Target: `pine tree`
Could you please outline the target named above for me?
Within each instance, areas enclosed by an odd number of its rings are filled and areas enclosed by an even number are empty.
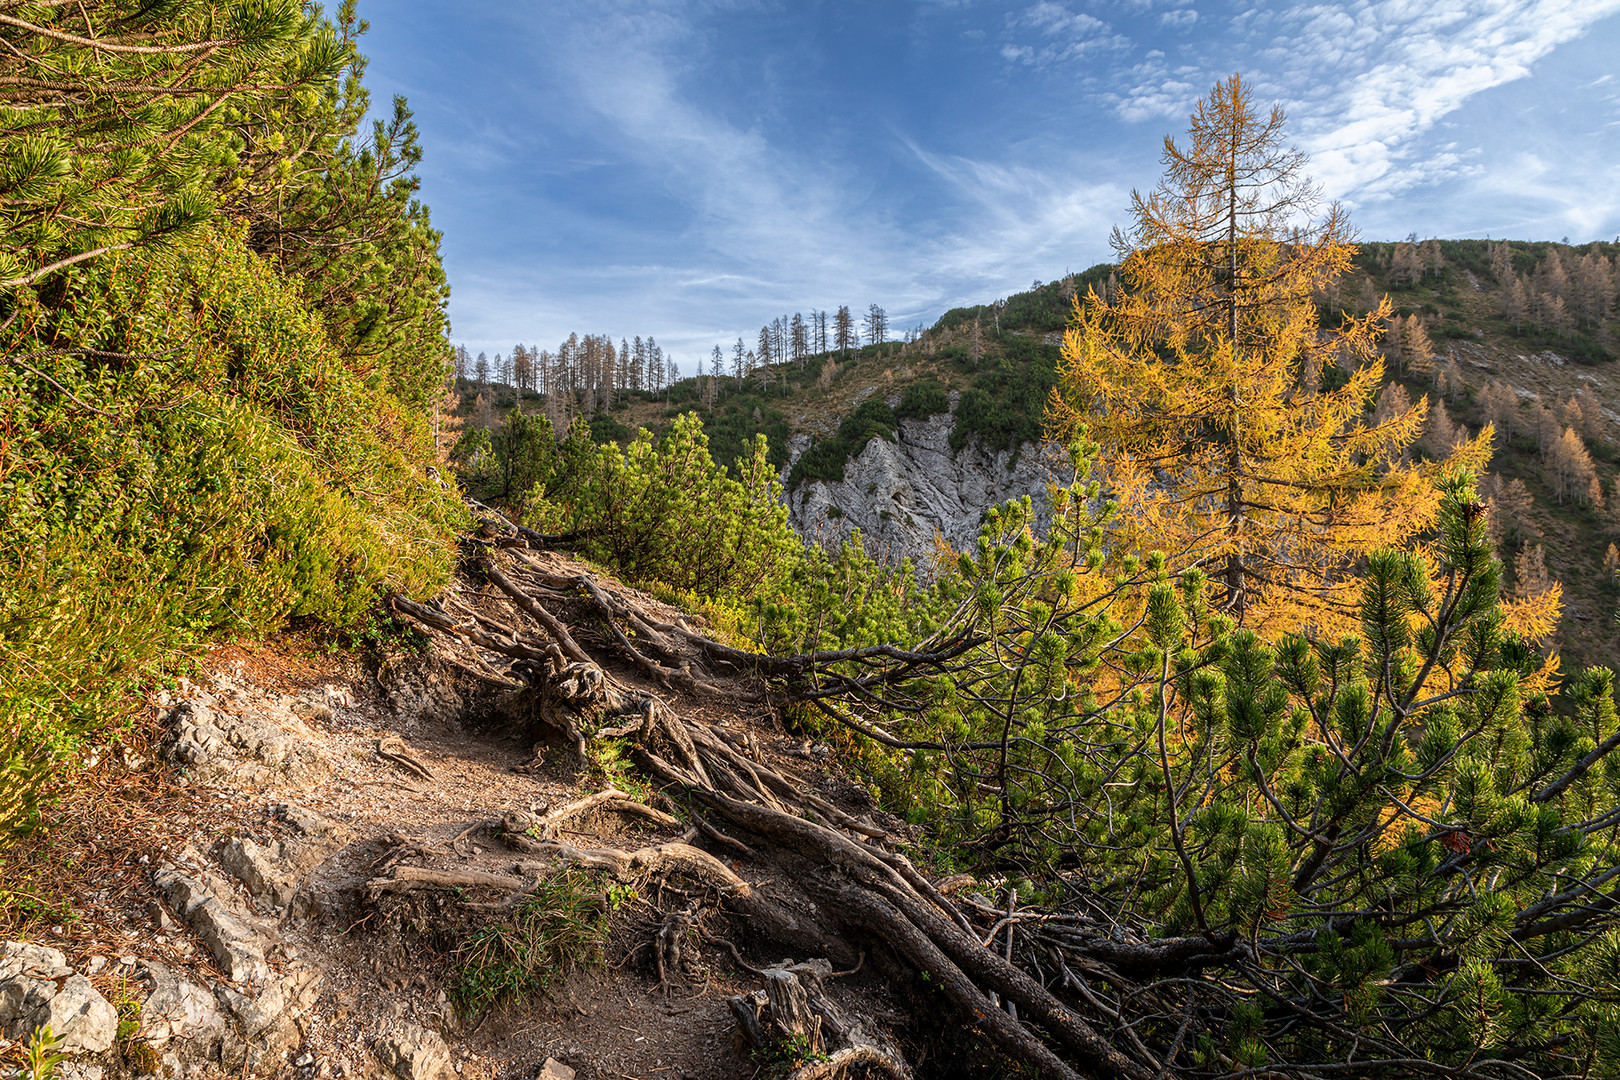
[[[771,362],[773,346],[773,336],[771,327],[767,325],[762,325],[759,335],[756,353],[757,361],[760,366],[768,366]]]
[[[1498,446],[1505,447],[1510,443],[1515,430],[1521,426],[1519,398],[1510,386],[1499,381],[1493,381],[1482,390],[1480,401],[1488,423],[1493,427]]]
[[[1514,276],[1512,253],[1510,246],[1505,242],[1495,242],[1490,245],[1489,249],[1492,275],[1499,287],[1505,290]]]
[[[1597,443],[1603,440],[1605,421],[1601,405],[1589,386],[1582,385],[1574,400],[1581,412],[1581,422],[1579,429],[1584,439],[1589,443]]]
[[[1377,324],[1391,315],[1387,300],[1367,315],[1322,332],[1312,297],[1320,286],[1348,271],[1354,251],[1345,214],[1335,203],[1319,221],[1300,226],[1318,207],[1317,191],[1303,176],[1305,157],[1283,145],[1283,113],[1257,114],[1239,76],[1217,85],[1193,115],[1189,145],[1165,141],[1166,176],[1151,195],[1132,194],[1132,231],[1114,233],[1121,285],[1115,300],[1089,294],[1065,336],[1063,382],[1049,415],[1052,433],[1070,441],[1083,429],[1101,444],[1104,477],[1123,508],[1120,543],[1136,551],[1163,550],[1174,564],[1216,566],[1222,605],[1252,625],[1294,627],[1352,618],[1359,559],[1375,548],[1403,542],[1430,527],[1440,504],[1433,478],[1444,468],[1477,468],[1489,454],[1485,443],[1471,444],[1443,464],[1405,465],[1401,459],[1423,424],[1421,405],[1378,425],[1368,425],[1363,412],[1384,374],[1374,348]],[[1344,387],[1310,397],[1300,385],[1307,359],[1330,360],[1344,353],[1355,365]]]
[[[1422,276],[1423,270],[1417,248],[1411,243],[1397,243],[1394,248],[1390,277],[1391,285],[1415,285]]]
[[[869,306],[865,321],[865,328],[868,344],[882,344],[887,340],[888,326],[886,311],[878,304],[874,303]]]
[[[521,343],[513,347],[511,355],[512,381],[520,395],[530,389],[532,373],[532,362],[527,347]]]
[[[1556,414],[1538,399],[1531,407],[1531,422],[1540,457],[1545,461],[1563,432],[1563,427]]]
[[[1430,457],[1438,460],[1446,457],[1469,437],[1466,427],[1456,424],[1450,417],[1443,400],[1434,403],[1427,416],[1420,445]]]
[[[1513,325],[1515,333],[1521,332],[1523,322],[1526,317],[1529,299],[1523,280],[1515,274],[1503,288],[1502,301],[1505,318]]]
[[[802,368],[806,362],[810,351],[807,326],[801,314],[795,313],[792,318],[790,330],[792,359]]]
[[[1407,370],[1413,375],[1432,380],[1436,370],[1433,344],[1423,324],[1415,314],[1406,318],[1402,327],[1401,340],[1403,359]]]
[[[840,305],[837,310],[835,318],[835,346],[841,353],[846,355],[857,344],[854,337],[854,324],[850,309],[847,305]]]
[[[1593,460],[1583,442],[1573,428],[1566,427],[1558,438],[1552,442],[1547,456],[1556,498],[1561,504],[1567,497],[1585,502],[1590,493],[1590,483],[1597,478]]]
[[[1521,600],[1534,600],[1544,596],[1553,590],[1557,584],[1545,565],[1545,552],[1542,544],[1524,546],[1514,559],[1515,577],[1514,596]]]

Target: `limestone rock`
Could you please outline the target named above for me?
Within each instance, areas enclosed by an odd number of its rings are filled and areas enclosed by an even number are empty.
[[[217,1050],[227,1031],[227,1023],[215,993],[196,983],[179,978],[164,965],[148,961],[145,970],[156,986],[141,1007],[141,1035],[155,1049],[162,1053],[172,1041],[202,1061],[217,1058]]]
[[[185,767],[188,776],[196,782],[255,788],[280,787],[303,791],[329,777],[332,765],[314,745],[291,736],[281,727],[251,712],[244,703],[241,716],[215,709],[199,701],[182,702],[169,716],[172,733],[167,752],[171,760]]]
[[[313,1006],[320,993],[321,980],[317,971],[305,970],[292,973],[271,982],[255,995],[243,994],[226,987],[218,987],[217,994],[233,1024],[233,1029],[225,1038],[220,1055],[222,1063],[235,1071],[243,1070],[256,1073],[275,1073],[285,1061],[288,1052],[301,1042],[299,1022]]]
[[[841,543],[859,528],[872,555],[895,562],[908,557],[925,573],[935,551],[935,537],[940,535],[952,550],[964,550],[975,540],[985,509],[1030,494],[1039,523],[1049,517],[1047,482],[1060,474],[1067,456],[1029,443],[1014,451],[988,448],[975,439],[957,451],[949,443],[956,424],[952,414],[941,413],[924,420],[901,420],[895,441],[875,437],[847,463],[842,483],[817,482],[802,484],[787,496],[791,522],[802,535],[826,543]]]
[[[60,1040],[59,1050],[64,1053],[99,1053],[110,1048],[117,1037],[118,1020],[117,1012],[83,975],[75,974],[62,981],[60,988],[32,1018],[32,1027],[48,1026]]]
[[[575,1080],[575,1070],[553,1058],[548,1057],[537,1074],[534,1080]]]
[[[295,804],[286,804],[276,808],[276,816],[283,820],[291,830],[300,836],[311,840],[346,839],[351,831],[346,827],[308,808]]]
[[[60,951],[31,944],[0,942],[0,1028],[8,1039],[23,1039],[37,1029],[47,1026],[60,1041],[57,1049],[64,1054],[99,1053],[110,1048],[117,1036],[118,1018],[116,1011],[82,974],[75,974]]]
[[[265,945],[252,928],[216,898],[211,897],[189,913],[188,919],[228,979],[240,983],[264,983],[270,972],[265,959]]]
[[[20,977],[26,977],[38,980],[51,980],[71,975],[73,970],[67,963],[64,954],[58,950],[30,943],[0,942],[0,982],[10,983]]]
[[[237,1075],[247,1072],[269,1076],[280,1072],[288,1053],[300,1043],[299,1022],[309,1013],[321,991],[321,976],[313,970],[297,971],[271,981],[257,992],[241,992],[222,986],[210,990],[178,976],[159,963],[147,963],[147,972],[156,986],[142,1007],[142,1035],[172,1074],[191,1076]]]
[[[407,1025],[395,1033],[379,1040],[374,1047],[375,1056],[387,1072],[400,1080],[449,1080],[454,1074],[449,1050],[443,1039],[436,1033],[414,1025]]]
[[[285,907],[295,891],[296,881],[283,866],[284,852],[280,843],[264,847],[247,838],[232,838],[220,842],[215,849],[215,855],[225,870],[244,884],[251,896],[276,907]]]

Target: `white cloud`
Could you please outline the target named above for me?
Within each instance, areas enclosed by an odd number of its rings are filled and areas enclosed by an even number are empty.
[[[1071,11],[1065,4],[1047,0],[1042,0],[1007,19],[1009,30],[1014,33],[1032,30],[1038,34],[1038,43],[1004,44],[1000,54],[1010,62],[1041,68],[1098,54],[1123,50],[1131,44],[1129,38],[1113,31],[1110,24],[1087,13]]]
[[[1620,0],[1467,0],[1384,0],[1347,9],[1308,8],[1283,15],[1281,32],[1266,53],[1282,62],[1275,75],[1300,88],[1337,79],[1339,92],[1302,101],[1292,110],[1303,148],[1312,154],[1313,170],[1330,195],[1362,201],[1386,198],[1445,171],[1443,162],[1416,163],[1411,157],[1414,142],[1478,93],[1531,75],[1531,66],[1560,45],[1579,37],[1595,22],[1620,11]]]

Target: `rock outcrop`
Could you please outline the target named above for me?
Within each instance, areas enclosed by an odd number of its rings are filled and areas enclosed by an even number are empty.
[[[307,790],[330,775],[331,764],[317,749],[289,734],[285,727],[300,723],[288,712],[288,723],[281,726],[246,711],[239,716],[197,700],[182,703],[172,716],[173,734],[167,756],[185,768],[189,778],[198,783],[254,788],[282,787],[291,790]]]
[[[117,1037],[118,1013],[83,974],[75,972],[61,951],[28,943],[0,942],[0,1028],[7,1039],[22,1040],[46,1026],[58,1041],[54,1049],[63,1054],[99,1053],[110,1048]]]
[[[1042,521],[1049,512],[1047,483],[1061,476],[1066,457],[1054,448],[1025,444],[1016,451],[988,449],[975,438],[957,451],[949,445],[956,421],[948,412],[922,420],[901,420],[894,441],[876,437],[847,462],[843,482],[806,482],[787,495],[791,522],[802,536],[826,544],[839,544],[859,528],[871,556],[891,564],[907,558],[925,575],[934,560],[937,536],[954,552],[966,548],[975,539],[986,509],[1029,494]],[[802,436],[795,444],[795,457],[810,445]]]

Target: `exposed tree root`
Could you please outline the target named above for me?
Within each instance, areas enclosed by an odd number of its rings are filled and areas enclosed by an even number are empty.
[[[504,816],[501,825],[507,834],[527,834],[538,840],[552,839],[563,824],[593,812],[610,811],[642,817],[661,827],[678,825],[678,820],[669,814],[648,806],[626,793],[610,788],[565,805],[534,815],[512,810]]]
[[[377,741],[376,750],[380,757],[421,778],[430,781],[434,779],[433,773],[427,765],[410,753],[405,743],[396,736],[389,736]]]
[[[541,602],[579,606],[606,626],[618,655],[661,686],[745,696],[718,687],[708,665],[773,677],[798,677],[868,653],[887,662],[872,679],[886,679],[967,649],[972,643],[946,642],[929,652],[909,653],[889,647],[783,658],[755,656],[710,640],[587,574],[561,572],[521,550],[491,550],[479,567],[501,593],[482,592],[463,618],[395,597],[395,609],[424,627],[509,659],[535,692],[541,718],[569,736],[582,762],[594,738],[630,736],[634,761],[694,811],[701,806],[726,832],[698,815],[681,840],[630,850],[569,845],[555,838],[561,824],[601,809],[638,816],[664,828],[677,820],[614,788],[539,814],[509,813],[501,823],[501,839],[542,862],[519,861],[521,873],[546,872],[563,862],[602,870],[627,883],[674,877],[693,882],[750,934],[800,956],[823,957],[820,968],[755,968],[722,937],[740,966],[765,978],[765,989],[750,999],[730,999],[745,1035],[759,1046],[790,1033],[802,1036],[830,1055],[792,1073],[799,1080],[822,1080],[860,1069],[893,1077],[911,1076],[903,1059],[839,1015],[823,990],[833,971],[865,962],[857,942],[875,942],[939,986],[962,1020],[1010,1056],[1049,1076],[1075,1080],[1084,1075],[1142,1080],[1170,1075],[1149,1054],[1125,1054],[1045,985],[1048,977],[1094,1001],[1082,979],[1147,975],[1231,959],[1237,943],[1199,938],[1139,945],[1111,940],[1085,926],[1022,925],[1023,914],[954,903],[901,854],[882,825],[850,815],[814,793],[805,781],[757,761],[747,738],[678,715],[657,698],[633,692],[601,668],[559,617]],[[698,908],[691,905],[664,922],[653,945],[661,984],[682,971]],[[699,846],[700,839],[791,880],[787,887],[810,902],[784,903]],[[419,870],[397,866],[394,878],[371,883],[376,892],[429,886]],[[1052,963],[1038,979],[1015,962],[1014,935]],[[523,880],[490,875],[503,888],[521,888]],[[975,926],[969,914],[994,925],[989,934]]]

